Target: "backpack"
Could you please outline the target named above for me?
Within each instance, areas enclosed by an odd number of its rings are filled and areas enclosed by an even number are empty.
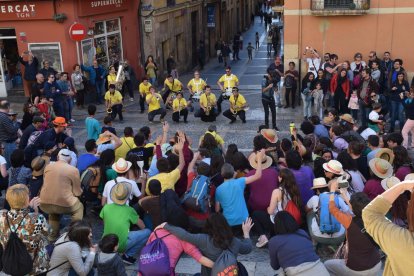
[[[44,131],[35,131],[29,136],[28,141],[26,146],[28,146],[34,144],[43,132]]]
[[[340,231],[341,225],[336,219],[329,211],[329,198],[331,193],[323,193],[319,195],[319,203],[318,212],[319,222],[319,226],[321,233],[332,234],[336,233],[336,232]],[[339,202],[338,195],[334,195],[335,206],[339,206]]]
[[[101,176],[100,169],[99,167],[88,167],[82,174],[80,179],[81,183],[81,186],[84,192],[89,192],[94,194],[98,193],[97,189],[99,185]]]
[[[28,214],[24,216],[17,226],[13,232],[8,217],[8,213],[6,213],[6,218],[7,222],[10,232],[8,240],[3,252],[1,261],[3,266],[3,272],[10,275],[17,276],[21,276],[29,274],[33,269],[33,261],[25,245],[22,240],[18,236],[17,231],[20,226],[25,218]]]
[[[166,245],[162,239],[172,234],[168,234],[162,237],[158,237],[155,229],[154,233],[157,238],[151,242],[144,247],[141,251],[139,259],[138,272],[143,276],[171,276],[171,270],[169,258],[169,253],[168,249]]]
[[[187,208],[197,212],[205,213],[209,210],[210,204],[209,192],[210,188],[210,178],[203,175],[199,175],[192,181],[192,185],[190,190],[185,193],[182,200],[182,204]]]
[[[302,225],[302,215],[299,208],[297,206],[292,200],[289,200],[284,210],[285,211],[286,211],[290,214],[291,214],[294,219],[295,219],[299,226]]]
[[[237,259],[235,255],[228,249],[225,249],[216,260],[211,270],[211,276],[228,276],[239,275],[239,272]]]

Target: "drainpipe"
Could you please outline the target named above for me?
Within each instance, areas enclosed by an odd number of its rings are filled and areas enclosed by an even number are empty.
[[[302,47],[302,0],[299,0],[299,15],[298,34],[298,65],[299,79],[299,83],[298,88],[299,86],[299,91],[301,91],[301,68],[302,53],[301,55]],[[300,102],[300,98],[299,96],[299,100]]]

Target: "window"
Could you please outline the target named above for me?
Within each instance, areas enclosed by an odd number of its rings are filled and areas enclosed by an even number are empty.
[[[327,9],[349,9],[350,6],[353,2],[353,0],[324,0],[324,7]]]
[[[29,43],[28,46],[29,50],[33,53],[33,55],[37,57],[39,62],[39,70],[42,66],[42,62],[46,60],[49,61],[51,67],[55,69],[56,71],[60,72],[64,71],[63,68],[62,58],[61,51],[60,43],[59,42],[55,42],[53,43]]]
[[[96,58],[99,63],[104,66],[109,66],[113,64],[117,61],[123,60],[122,38],[121,34],[120,21],[119,19],[113,19],[111,20],[103,21],[95,23],[94,32],[94,39],[96,50]]]

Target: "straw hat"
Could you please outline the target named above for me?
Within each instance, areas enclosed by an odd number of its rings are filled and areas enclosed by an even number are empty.
[[[66,127],[69,125],[66,122],[65,118],[63,117],[56,117],[54,121],[51,122],[56,126]]]
[[[392,176],[393,172],[393,168],[391,164],[387,161],[383,159],[379,158],[374,158],[369,161],[369,166],[373,173],[377,176],[382,179]]]
[[[394,159],[394,154],[392,150],[387,148],[382,148],[375,154],[375,158],[379,158],[384,160],[392,164]]]
[[[120,182],[113,186],[110,192],[110,197],[111,199],[115,204],[124,205],[129,198],[131,192],[131,188],[129,183],[125,182]]]
[[[353,117],[349,114],[342,114],[344,115],[340,116],[340,119],[347,122],[351,124],[354,124],[355,123]]]
[[[331,160],[328,162],[323,164],[323,169],[326,171],[333,173],[337,175],[341,175],[344,174],[343,168],[341,163],[339,161],[335,160]]]
[[[262,169],[265,169],[270,167],[272,163],[272,160],[270,156],[264,155],[261,161],[262,167]],[[257,168],[258,162],[257,157],[257,153],[255,152],[253,152],[249,157],[248,159],[251,166],[255,169]]]
[[[96,142],[97,145],[103,144],[110,141],[111,139],[111,137],[103,133],[101,135],[100,133],[98,140]]]
[[[397,177],[393,176],[386,178],[382,180],[381,181],[381,185],[385,191],[397,184],[401,182]]]
[[[311,189],[315,189],[328,187],[328,183],[326,181],[324,177],[318,177],[320,178],[315,178],[313,181],[313,187],[311,187]]]
[[[125,173],[131,168],[132,164],[131,162],[127,161],[123,158],[119,158],[112,166],[112,169],[118,173],[120,174],[124,174]]]
[[[39,176],[43,175],[45,167],[46,167],[47,163],[45,159],[39,156],[32,160],[31,165],[32,171],[32,175],[36,177]]]
[[[414,173],[409,173],[411,174],[407,174],[405,177],[404,181],[409,180],[411,181],[414,180]]]
[[[322,124],[328,126],[332,126],[333,122],[333,120],[327,116],[323,118]]]
[[[273,144],[277,142],[278,141],[278,137],[277,132],[275,129],[262,129],[260,132],[263,137],[269,142]]]

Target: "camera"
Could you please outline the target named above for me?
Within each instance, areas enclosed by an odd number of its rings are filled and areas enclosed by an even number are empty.
[[[349,186],[349,182],[347,180],[346,176],[342,176],[338,178],[338,188],[348,188]]]

